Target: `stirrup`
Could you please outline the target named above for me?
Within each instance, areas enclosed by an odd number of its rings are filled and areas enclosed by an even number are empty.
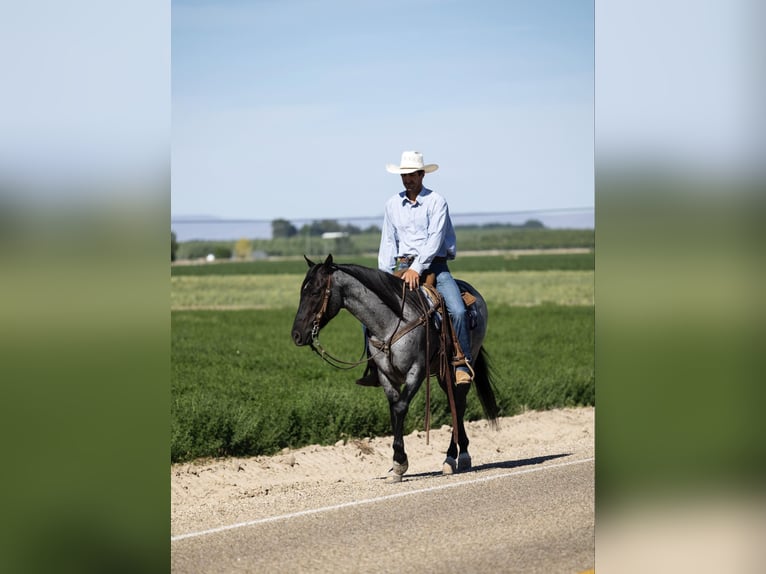
[[[369,362],[362,377],[356,380],[356,384],[362,386],[371,387],[375,387],[380,386],[380,384],[377,373],[377,369],[372,368]]]
[[[376,374],[370,374],[366,375],[361,378],[356,380],[356,384],[361,386],[372,387],[377,387],[381,385]]]

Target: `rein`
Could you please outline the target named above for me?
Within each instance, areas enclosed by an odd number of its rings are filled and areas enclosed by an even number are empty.
[[[403,282],[402,297],[402,305],[399,320],[391,336],[389,337],[388,342],[379,347],[375,345],[378,351],[365,358],[367,348],[363,349],[359,360],[353,362],[345,361],[334,356],[327,352],[319,340],[320,322],[327,308],[332,289],[332,272],[328,276],[322,303],[315,317],[312,327],[310,347],[326,362],[337,369],[344,370],[349,370],[367,362],[370,359],[384,352],[390,352],[390,346],[405,334],[420,324],[420,320],[406,326],[404,331],[397,337],[402,320],[405,304],[405,286]]]
[[[365,353],[366,349],[363,350],[359,360],[355,362],[350,362],[339,359],[328,353],[324,348],[319,341],[318,336],[320,329],[320,322],[327,309],[332,287],[332,273],[328,275],[322,303],[316,315],[312,326],[310,347],[315,352],[326,362],[337,369],[344,370],[349,370],[357,366],[366,362]]]

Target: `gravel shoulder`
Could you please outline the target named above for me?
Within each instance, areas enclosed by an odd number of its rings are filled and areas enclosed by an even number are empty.
[[[426,488],[437,481],[460,480],[466,473],[443,478],[441,468],[450,435],[450,428],[431,429],[429,445],[424,431],[415,431],[404,438],[410,465],[402,483],[392,485],[385,482],[391,464],[391,436],[340,441],[333,446],[312,445],[298,449],[286,449],[274,456],[204,460],[171,465],[171,537],[218,527],[363,499],[384,496],[409,489]],[[466,423],[473,463],[472,473],[493,474],[540,464],[551,464],[592,457],[595,452],[595,407],[581,407],[544,411],[532,411],[499,420],[499,430],[492,430],[485,420]]]

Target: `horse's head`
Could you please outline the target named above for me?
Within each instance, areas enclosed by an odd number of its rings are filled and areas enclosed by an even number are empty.
[[[332,298],[332,275],[336,268],[333,264],[332,254],[328,256],[322,264],[316,264],[304,256],[309,267],[301,287],[299,306],[294,321],[292,329],[292,337],[295,344],[301,346],[311,343],[318,334],[319,330],[340,311],[340,304]]]

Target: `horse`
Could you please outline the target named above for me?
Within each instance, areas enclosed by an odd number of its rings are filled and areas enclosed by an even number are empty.
[[[309,268],[301,286],[299,305],[292,328],[293,343],[298,346],[310,345],[314,350],[321,329],[344,307],[367,328],[371,346],[369,355],[378,368],[378,378],[389,403],[393,441],[393,473],[388,478],[388,482],[400,482],[408,467],[403,437],[404,422],[410,403],[428,374],[435,374],[441,387],[454,401],[452,436],[442,468],[443,475],[471,469],[471,458],[468,450],[469,442],[463,421],[470,384],[455,384],[447,369],[438,369],[440,332],[428,323],[430,316],[424,309],[423,299],[417,290],[405,290],[402,279],[384,271],[353,264],[335,264],[330,253],[323,263],[314,263],[304,255]],[[496,428],[499,409],[494,394],[490,363],[483,345],[487,327],[487,306],[480,293],[465,281],[456,280],[461,290],[471,293],[476,299],[472,306],[475,317],[470,333],[474,382],[484,413],[492,428]]]

